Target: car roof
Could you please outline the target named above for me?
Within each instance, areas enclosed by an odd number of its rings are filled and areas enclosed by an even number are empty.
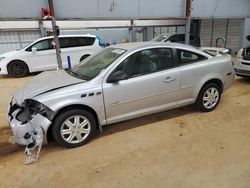
[[[164,47],[169,48],[179,48],[183,50],[186,50],[201,54],[202,55],[206,57],[211,58],[212,56],[200,50],[200,49],[193,46],[188,45],[179,43],[161,42],[147,41],[149,42],[138,42],[124,43],[110,46],[107,48],[117,48],[127,50],[127,54],[128,53],[145,48],[158,48],[156,47],[160,48]]]
[[[71,37],[89,37],[96,38],[96,36],[95,35],[87,34],[79,34],[75,35],[61,35],[57,36],[60,38]],[[55,36],[46,36],[48,37],[44,37],[37,39],[39,40],[50,39],[54,37]]]
[[[156,42],[152,42],[151,41],[147,42],[137,42],[125,43],[109,46],[112,48],[118,48],[128,50],[134,50],[142,48],[153,47],[164,47],[175,48],[179,48],[193,50],[198,50],[195,47],[183,44],[177,43]]]

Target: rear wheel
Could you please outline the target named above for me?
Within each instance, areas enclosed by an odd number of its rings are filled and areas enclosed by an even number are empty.
[[[80,146],[88,142],[95,133],[96,131],[96,121],[93,115],[89,112],[85,110],[77,109],[70,109],[72,110],[65,111],[60,114],[56,119],[52,128],[52,134],[54,139],[58,144],[63,146],[69,148]]]
[[[28,75],[29,71],[28,66],[26,65],[27,64],[21,61],[13,61],[8,65],[7,70],[8,68],[8,74],[15,77],[23,77]]]
[[[203,111],[203,112],[207,112],[211,111],[215,109],[219,102],[221,97],[221,93],[220,89],[218,85],[214,83],[208,83],[210,84],[206,84],[201,90],[199,94],[197,99],[196,104],[197,109]]]

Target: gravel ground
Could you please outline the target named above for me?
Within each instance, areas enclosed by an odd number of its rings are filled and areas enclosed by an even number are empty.
[[[236,78],[234,86],[223,94],[221,102],[215,111],[208,113],[197,112],[193,106],[189,106],[105,127],[103,134],[98,134],[91,142],[84,146],[72,149],[65,149],[52,143],[42,148],[40,159],[35,163],[26,166],[23,164],[24,158],[23,147],[10,145],[8,141],[10,133],[6,119],[7,104],[13,92],[24,83],[32,78],[32,76],[19,79],[10,78],[1,76],[0,81],[0,187],[18,187],[22,188],[35,187],[40,188],[49,187],[80,187],[115,188],[119,187],[136,188],[140,187],[195,188],[213,188],[217,187],[224,188],[249,188],[250,184],[250,90],[250,79]]]

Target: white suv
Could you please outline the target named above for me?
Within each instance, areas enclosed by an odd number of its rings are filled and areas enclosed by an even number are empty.
[[[56,51],[53,47],[53,37],[49,36],[37,40],[24,48],[20,50],[8,52],[0,55],[0,74],[8,74],[15,77],[22,77],[27,75],[32,72],[57,69]],[[102,47],[100,45],[101,41],[94,35],[88,35],[67,35],[59,36],[59,40],[61,52],[63,67],[66,68],[67,66],[67,56],[70,56],[71,61],[72,65],[78,64],[82,60]]]

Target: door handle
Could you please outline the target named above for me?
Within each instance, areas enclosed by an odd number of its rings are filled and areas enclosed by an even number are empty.
[[[164,81],[162,82],[169,83],[175,81],[177,79],[170,77],[166,77]]]

